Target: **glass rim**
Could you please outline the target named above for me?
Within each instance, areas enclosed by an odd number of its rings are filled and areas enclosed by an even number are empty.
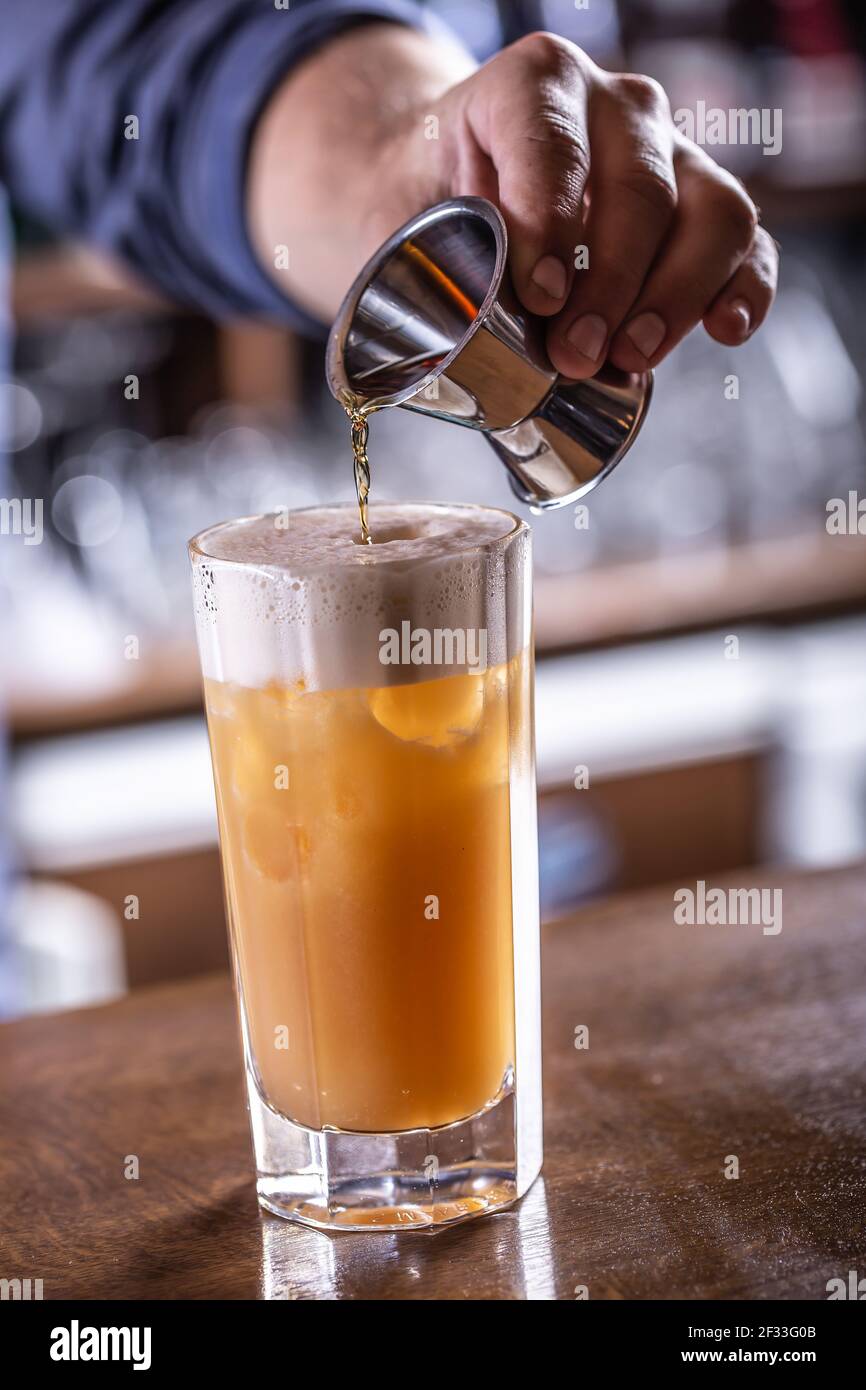
[[[229,528],[278,516],[278,510],[232,518],[212,525],[195,534],[187,543],[190,557],[239,569],[253,568],[278,573],[305,573],[320,569],[350,568],[329,560],[292,566],[292,562],[276,562],[214,554],[206,548],[208,538]],[[412,508],[493,514],[507,519],[512,523],[503,534],[474,544],[470,543],[450,553],[454,555],[489,554],[530,529],[525,520],[507,509],[481,503],[430,501],[418,501],[370,503],[374,516],[377,505]],[[289,509],[288,516],[327,511],[349,511],[357,515],[357,502],[322,503]],[[434,563],[438,556],[434,553],[420,557],[408,557],[404,555],[379,555],[374,564]],[[377,548],[359,545],[357,558],[360,563]]]
[[[492,305],[499,294],[507,257],[508,237],[504,219],[497,206],[483,197],[465,195],[445,200],[411,218],[393,233],[363,267],[345,295],[329,334],[326,351],[326,375],[331,392],[336,400],[345,405],[347,396],[356,397],[359,391],[349,383],[343,355],[348,334],[363,297],[374,279],[408,242],[437,223],[462,216],[476,218],[487,226],[494,238],[494,264],[489,285],[473,319],[445,355],[428,372],[393,392],[361,397],[367,405],[375,403],[378,408],[397,406],[411,400],[447,373],[453,363],[484,324]]]

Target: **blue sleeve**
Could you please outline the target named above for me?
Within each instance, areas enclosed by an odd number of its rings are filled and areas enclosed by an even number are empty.
[[[119,254],[176,301],[202,309],[215,318],[265,314],[309,332],[318,327],[272,284],[252,250],[245,221],[245,177],[250,133],[270,93],[295,62],[346,25],[360,19],[387,19],[419,26],[436,26],[412,0],[291,0],[287,8],[278,8],[274,0],[59,0],[29,5],[0,0],[0,176],[15,204],[52,228],[78,235]],[[130,114],[138,118],[138,139],[125,138]]]

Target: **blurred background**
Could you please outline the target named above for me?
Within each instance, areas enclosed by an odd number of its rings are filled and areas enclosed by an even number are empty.
[[[735,353],[696,333],[658,370],[653,409],[629,459],[584,505],[536,520],[537,712],[543,910],[547,918],[615,889],[699,879],[762,862],[831,865],[866,855],[866,506],[858,534],[856,503],[866,497],[863,379],[866,366],[866,12],[858,0],[550,0],[546,3],[442,2],[435,6],[483,58],[522,32],[545,27],[575,40],[601,64],[655,75],[699,141],[712,110],[765,113],[742,127],[757,138],[707,146],[748,185],[783,253],[781,294],[765,330]],[[23,979],[12,1012],[69,1007],[227,963],[211,775],[195,655],[186,542],[195,531],[230,516],[353,496],[346,421],[323,387],[322,347],[254,322],[219,326],[175,311],[111,264],[20,219],[13,296],[17,352],[11,374],[1,380],[14,497],[44,498],[44,542],[0,534],[0,592],[3,596],[2,690],[10,736],[7,814],[20,872],[11,913]],[[373,420],[370,437],[375,497],[474,500],[513,506],[502,468],[479,436],[396,410]],[[845,503],[847,524],[827,527],[835,498]]]

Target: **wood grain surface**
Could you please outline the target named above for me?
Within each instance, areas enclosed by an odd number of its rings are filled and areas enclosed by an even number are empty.
[[[543,1177],[516,1209],[438,1234],[326,1236],[259,1213],[254,1199],[233,1004],[228,980],[220,976],[140,992],[115,1005],[0,1027],[0,1277],[43,1278],[45,1298],[572,1299],[582,1285],[592,1299],[825,1299],[828,1279],[866,1270],[866,1077],[866,869],[811,875],[749,871],[720,882],[730,886],[783,888],[783,930],[769,937],[757,926],[677,926],[671,889],[619,896],[547,929],[544,936],[546,1155]],[[577,1026],[589,1026],[589,1050],[573,1046]],[[123,1177],[128,1155],[139,1157],[140,1179]],[[739,1179],[723,1176],[730,1155],[739,1159]]]

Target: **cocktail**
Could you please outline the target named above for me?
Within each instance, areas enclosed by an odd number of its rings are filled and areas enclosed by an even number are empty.
[[[353,507],[326,507],[230,522],[206,531],[191,543],[196,612],[217,798],[222,856],[260,1200],[271,1211],[327,1229],[434,1228],[510,1204],[540,1171],[541,1134],[536,823],[533,759],[530,534],[510,513],[477,506],[379,505],[372,508],[374,545],[359,545]]]

